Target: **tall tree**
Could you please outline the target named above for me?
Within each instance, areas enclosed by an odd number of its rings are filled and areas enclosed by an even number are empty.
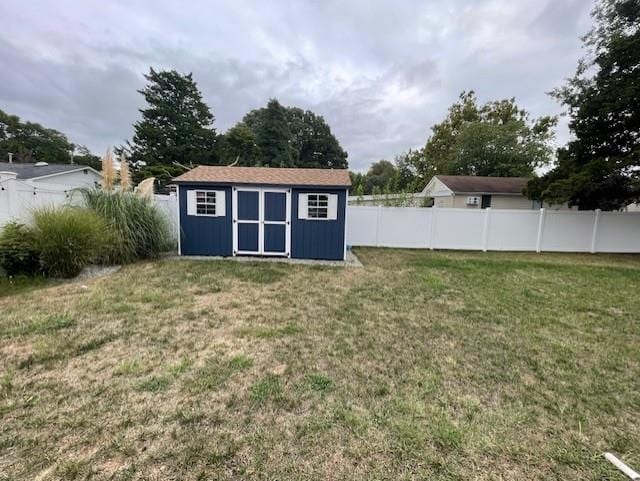
[[[347,154],[342,148],[323,117],[312,112],[295,107],[289,107],[287,111],[287,120],[292,137],[292,147],[296,166],[314,168],[347,168]]]
[[[73,157],[74,163],[82,165],[90,166],[96,170],[100,171],[102,163],[100,157],[92,153],[86,146],[82,145],[76,145],[74,150]]]
[[[134,135],[132,141],[127,146],[130,153],[129,157],[138,178],[153,174],[159,176],[165,182],[181,171],[174,163],[187,164],[216,164],[216,133],[213,127],[214,117],[209,108],[204,102],[191,73],[187,75],[182,75],[174,70],[166,71],[155,71],[152,67],[145,77],[148,83],[140,92],[149,106],[140,110],[143,119],[134,124]]]
[[[291,146],[292,136],[287,122],[286,109],[275,99],[270,99],[266,107],[260,114],[255,116],[250,113],[245,116],[244,123],[254,131],[257,145],[260,150],[261,158],[261,165],[277,167],[293,167],[294,157]]]
[[[351,180],[350,195],[365,195],[364,182],[365,174],[358,172],[349,171],[350,179]]]
[[[422,157],[420,150],[411,150],[396,157],[395,162],[396,173],[394,183],[396,192],[417,192],[422,190],[425,186],[422,182],[417,173],[416,164],[421,161]]]
[[[565,86],[554,92],[555,97],[567,107],[571,119],[569,126],[575,138],[559,151],[557,166],[541,178],[530,182],[526,191],[531,198],[556,203],[567,202],[581,209],[618,209],[632,202],[640,200],[640,63],[640,0],[600,0],[592,13],[594,27],[583,39],[587,54],[579,63],[576,73]]]
[[[250,129],[254,134],[262,159],[262,164],[269,165],[288,165],[297,167],[320,168],[347,168],[347,154],[342,148],[323,117],[312,112],[295,107],[284,107],[273,98],[266,107],[253,110],[246,115],[238,126],[243,125]],[[281,160],[274,161],[276,157]]]
[[[50,163],[69,163],[71,153],[74,149],[74,144],[70,142],[64,134],[54,129],[47,128],[37,123],[21,120],[18,116],[12,115],[0,110],[0,162],[6,162],[8,158],[8,153],[13,153],[13,160],[17,162],[35,162],[42,161]]]
[[[218,149],[221,163],[227,165],[234,163],[237,165],[248,166],[258,165],[261,161],[260,154],[260,150],[257,144],[254,132],[242,122],[229,129],[225,134],[218,136]]]
[[[471,91],[461,93],[458,101],[451,106],[446,120],[432,126],[432,134],[421,153],[412,157],[417,174],[424,184],[434,175],[441,174],[492,176],[533,176],[535,169],[549,164],[552,159],[553,128],[556,123],[556,118],[546,116],[532,121],[527,111],[518,107],[514,98],[489,102],[483,105],[478,105],[475,93]]]
[[[364,179],[364,193],[369,194],[394,191],[396,178],[397,175],[396,168],[393,163],[386,160],[381,160],[371,165]]]

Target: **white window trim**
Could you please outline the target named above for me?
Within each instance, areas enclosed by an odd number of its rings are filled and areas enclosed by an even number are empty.
[[[333,193],[323,192],[304,192],[298,194],[298,219],[312,221],[336,221],[338,217],[337,215],[338,205],[338,195]],[[308,212],[309,207],[308,198],[314,195],[326,195],[328,200],[327,211],[327,217],[309,217]]]
[[[191,216],[206,217],[222,217],[226,216],[226,193],[224,190],[202,189],[192,189],[187,191],[187,215]],[[215,193],[215,214],[202,214],[197,212],[197,195],[201,193],[205,194],[210,193]]]

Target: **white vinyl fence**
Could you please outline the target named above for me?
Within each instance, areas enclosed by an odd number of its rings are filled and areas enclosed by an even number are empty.
[[[178,209],[177,194],[172,194],[168,195],[154,194],[154,200],[156,205],[160,211],[164,213],[172,229],[173,233],[177,240],[178,232]]]
[[[349,206],[347,213],[347,244],[351,246],[369,246],[440,249],[524,251],[535,251],[640,253],[640,212],[560,211],[543,209],[537,210],[497,210],[492,209],[476,210],[449,208],[428,208],[357,206]]]
[[[0,227],[11,220],[17,220],[23,222],[28,222],[31,216],[31,212],[35,209],[43,207],[54,206],[77,203],[81,197],[78,192],[77,194],[61,185],[47,184],[40,183],[36,186],[30,184],[26,182],[12,180],[1,183],[0,187]]]

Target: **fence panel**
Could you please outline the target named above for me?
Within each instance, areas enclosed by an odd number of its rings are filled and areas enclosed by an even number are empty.
[[[21,185],[16,188],[11,211],[11,218],[17,219],[21,222],[30,222],[34,210],[45,207],[53,207],[70,204],[73,200],[71,193],[60,191],[45,191],[42,189],[35,189]]]
[[[580,212],[572,211],[546,211],[543,226],[540,250],[545,251],[586,252],[590,252],[595,220],[595,213],[591,211],[584,211]]]
[[[627,213],[609,212],[602,212],[600,218],[595,243],[595,250],[599,252],[608,252],[635,253],[640,251],[640,212]]]
[[[177,236],[178,232],[178,208],[177,195],[173,194],[169,195],[154,194],[154,200],[155,204],[158,208],[165,216],[171,227],[173,234]]]
[[[558,211],[498,210],[491,209],[477,210],[442,208],[400,208],[348,206],[347,243],[351,246],[372,246],[480,250],[640,253],[640,213]]]
[[[379,208],[374,206],[348,207],[347,218],[347,242],[349,245],[368,246],[376,246],[378,241],[378,216]]]
[[[388,247],[395,246],[409,248],[420,248],[428,245],[431,225],[431,212],[425,212],[425,209],[408,207],[404,208],[401,207],[397,208],[380,208],[379,212],[378,245]]]
[[[488,221],[487,250],[528,251],[535,251],[540,215],[540,211],[527,211],[491,209]]]
[[[483,238],[485,218],[485,212],[480,210],[475,210],[448,208],[435,208],[434,232],[432,238],[432,247],[439,249],[483,250]]]

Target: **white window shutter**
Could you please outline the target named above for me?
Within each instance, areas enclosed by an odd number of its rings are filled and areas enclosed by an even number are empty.
[[[188,190],[187,193],[187,215],[197,215],[196,200],[196,191],[194,190]]]
[[[300,193],[298,196],[298,218],[301,219],[307,219],[308,217],[308,194]]]
[[[336,194],[329,194],[328,197],[328,214],[327,219],[330,220],[336,220],[337,218],[338,200],[338,195]]]
[[[215,191],[216,193],[216,216],[222,216],[222,217],[226,215],[226,195],[225,191],[221,190],[219,191]]]

